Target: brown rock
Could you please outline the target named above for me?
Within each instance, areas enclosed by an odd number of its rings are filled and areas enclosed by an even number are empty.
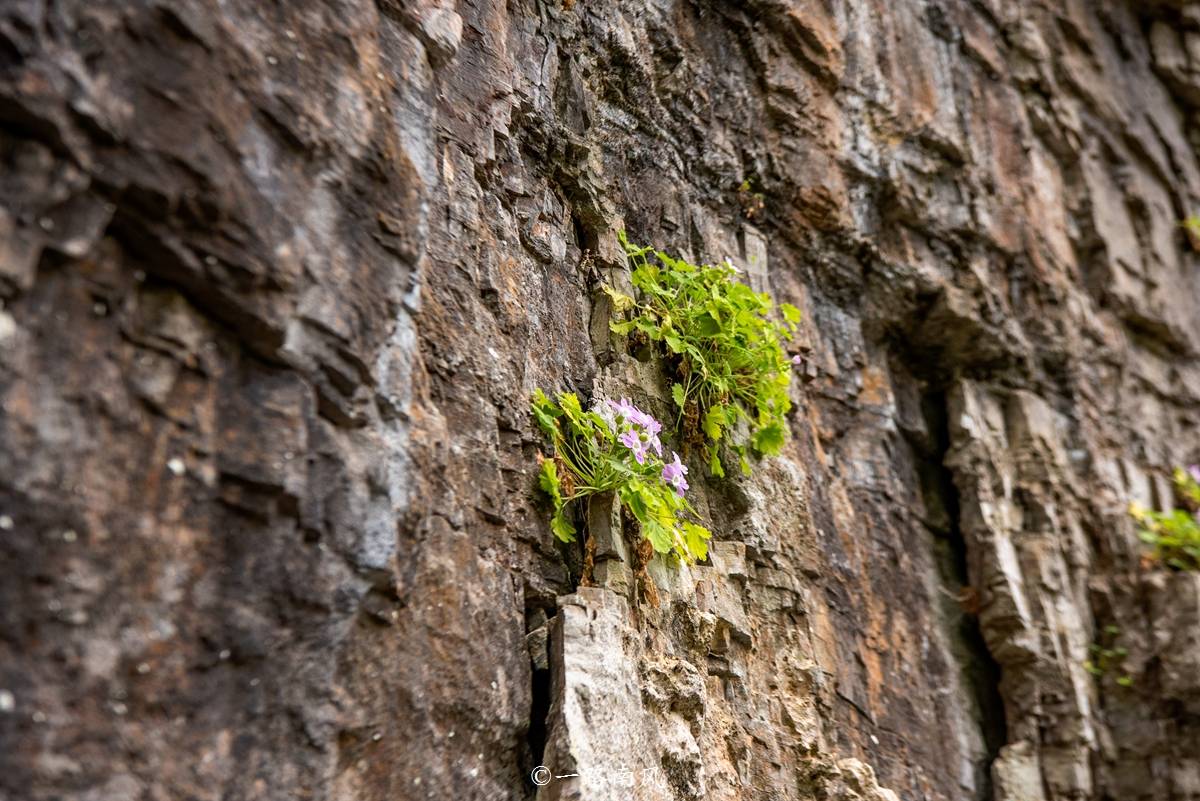
[[[335,2],[13,0],[0,18],[0,799],[606,799],[1141,800],[1200,797],[1200,591],[1193,577],[1146,564],[1125,504],[1167,504],[1169,468],[1200,458],[1197,264],[1177,226],[1200,199],[1200,17],[1188,2],[844,2]],[[610,506],[592,509],[594,587],[578,587],[583,550],[553,541],[533,474],[541,442],[526,407],[533,388],[639,399],[665,419],[674,411],[660,362],[635,359],[608,333],[596,281],[630,287],[617,231],[708,263],[732,258],[753,285],[804,309],[789,445],[747,478],[713,481],[693,462],[691,499],[716,536],[705,564],[639,563]],[[1126,651],[1111,673],[1095,677],[1083,667],[1097,644]],[[539,763],[559,777],[538,790],[528,777]],[[753,186],[753,220],[736,191]]]

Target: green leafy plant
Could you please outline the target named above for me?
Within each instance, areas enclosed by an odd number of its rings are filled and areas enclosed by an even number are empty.
[[[1120,629],[1115,626],[1110,625],[1105,627],[1103,640],[1108,644],[1094,643],[1089,646],[1090,658],[1084,662],[1084,668],[1092,675],[1098,678],[1102,678],[1120,668],[1128,652],[1126,648],[1115,644],[1115,640],[1120,634]],[[1114,678],[1115,683],[1123,687],[1129,687],[1133,685],[1133,677],[1127,673],[1122,673]]]
[[[1200,570],[1200,521],[1198,517],[1200,506],[1200,466],[1194,465],[1186,469],[1176,468],[1173,477],[1176,491],[1186,508],[1174,508],[1165,512],[1148,510],[1135,503],[1130,505],[1130,513],[1139,524],[1139,535],[1142,541],[1153,547],[1151,557],[1171,567],[1182,570]]]
[[[1193,250],[1200,251],[1200,215],[1194,215],[1183,220],[1180,224],[1184,229],[1189,242]]]
[[[778,304],[781,321],[774,319],[775,305],[767,293],[758,293],[736,279],[738,270],[727,261],[724,265],[695,265],[650,248],[631,245],[622,232],[619,237],[633,265],[632,282],[638,293],[636,298],[606,287],[619,317],[609,324],[615,333],[659,344],[667,356],[673,372],[672,398],[678,409],[676,425],[685,444],[705,444],[712,474],[725,475],[719,452],[722,441],[728,441],[745,474],[749,474],[748,450],[761,456],[776,455],[785,443],[787,428],[785,417],[791,406],[788,391],[793,363],[784,351],[784,343],[792,339],[801,312],[789,303]],[[743,437],[731,436],[744,421],[748,433]]]
[[[610,491],[638,523],[642,534],[658,553],[673,553],[686,562],[705,559],[711,534],[706,528],[686,518],[696,514],[685,497],[687,468],[674,453],[671,462],[664,459],[660,439],[661,423],[625,399],[619,402],[610,401],[585,411],[574,393],[559,393],[555,402],[539,389],[532,395],[532,413],[552,444],[552,457],[541,457],[539,484],[554,506],[550,529],[561,541],[574,542],[577,533],[571,518],[572,504],[589,501],[590,497]]]
[[[750,178],[745,178],[737,188],[737,198],[747,219],[753,220],[764,211],[765,199],[761,192],[755,191]]]

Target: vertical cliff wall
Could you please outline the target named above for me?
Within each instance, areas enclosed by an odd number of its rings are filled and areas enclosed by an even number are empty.
[[[0,11],[0,798],[5,801],[177,799],[894,799],[1031,801],[1200,798],[1200,579],[1143,562],[1126,503],[1169,504],[1168,468],[1200,456],[1199,259],[1177,222],[1200,209],[1200,12],[1189,2],[697,0],[339,0],[10,0]],[[733,259],[754,284],[805,310],[789,446],[748,479],[692,482],[715,537],[710,562],[685,569],[652,563],[659,605],[647,603],[624,539],[597,516],[596,586],[579,586],[581,553],[553,542],[533,481],[540,441],[526,410],[534,387],[633,398],[666,412],[660,366],[633,360],[609,334],[598,282],[622,279],[617,231],[699,260]],[[1084,668],[1093,644],[1129,651],[1121,667],[1095,678]],[[528,776],[539,763],[561,776],[538,788]]]

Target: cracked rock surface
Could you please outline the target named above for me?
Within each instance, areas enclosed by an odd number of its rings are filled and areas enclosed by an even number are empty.
[[[1200,257],[1178,222],[1200,210],[1200,10],[1187,0],[744,0],[9,0],[0,6],[0,801],[319,799],[1052,801],[1200,799],[1200,579],[1145,561],[1126,505],[1170,506],[1169,468],[1200,459]],[[661,364],[635,359],[609,332],[600,281],[628,281],[616,232],[699,261],[733,260],[752,285],[803,308],[789,445],[746,479],[709,480],[693,458],[693,496],[715,536],[709,561],[682,569],[656,559],[643,570],[610,509],[593,508],[594,582],[580,584],[583,549],[555,544],[534,481],[540,439],[526,407],[533,388],[633,399],[665,418],[671,407]],[[1125,649],[1121,664],[1096,677],[1085,668],[1096,647]],[[539,788],[528,777],[542,763],[557,777]]]

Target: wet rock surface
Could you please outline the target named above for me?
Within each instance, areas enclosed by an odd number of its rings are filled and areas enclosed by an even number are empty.
[[[1200,799],[1200,583],[1143,562],[1126,504],[1169,505],[1168,468],[1200,457],[1199,259],[1177,222],[1200,211],[1200,16],[1189,2],[600,2],[12,0],[0,15],[0,799],[810,799]],[[655,560],[643,572],[618,525],[599,537],[592,586],[580,586],[582,549],[556,545],[533,487],[539,439],[526,410],[533,387],[633,398],[667,416],[662,365],[637,360],[608,335],[598,281],[626,281],[616,231],[699,260],[733,259],[752,284],[804,309],[790,444],[747,479],[691,482],[716,538],[709,563],[679,570]],[[1084,668],[1096,643],[1128,651],[1121,666],[1097,678]],[[538,763],[565,777],[538,789],[528,777]]]

